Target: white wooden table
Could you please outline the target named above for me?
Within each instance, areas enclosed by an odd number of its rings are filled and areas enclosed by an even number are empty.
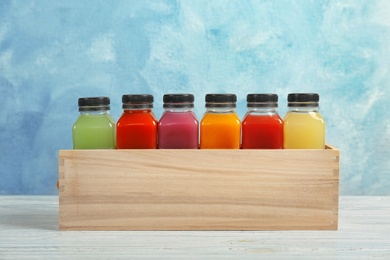
[[[340,197],[339,231],[275,231],[259,232],[237,231],[233,232],[179,231],[148,231],[144,232],[122,231],[101,232],[97,231],[70,231],[62,232],[58,231],[58,196],[0,196],[0,259],[79,259],[117,259],[148,258],[152,259],[171,258],[190,258],[205,259],[230,258],[239,259],[244,258],[263,259],[280,258],[311,259],[316,258],[349,259],[365,259],[369,258],[390,259],[390,197]]]

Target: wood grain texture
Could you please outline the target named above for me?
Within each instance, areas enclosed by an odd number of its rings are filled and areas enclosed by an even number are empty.
[[[80,231],[58,232],[58,225],[59,209],[57,196],[0,196],[0,259],[227,259],[384,259],[390,259],[390,197],[356,196],[340,196],[339,219],[339,229],[335,231],[187,231],[96,231],[92,232]]]
[[[330,147],[324,150],[62,150],[59,154],[59,174],[60,230],[310,230],[338,229],[339,155],[339,150]]]

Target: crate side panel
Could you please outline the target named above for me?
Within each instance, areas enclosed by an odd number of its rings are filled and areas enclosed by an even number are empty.
[[[308,154],[303,151],[226,151],[222,150],[204,151],[199,150],[187,151],[147,150],[96,151],[65,151],[59,156],[63,161],[63,177],[60,181],[60,229],[65,230],[273,230],[296,229],[337,229],[338,174],[334,170],[339,168],[332,152],[312,151]]]

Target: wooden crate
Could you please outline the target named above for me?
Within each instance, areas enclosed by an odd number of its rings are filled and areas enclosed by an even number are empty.
[[[59,155],[59,230],[336,230],[338,225],[339,163],[339,150],[330,146],[323,150],[60,150]]]

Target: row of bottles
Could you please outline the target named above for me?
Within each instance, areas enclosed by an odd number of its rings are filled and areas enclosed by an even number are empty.
[[[325,149],[325,123],[318,110],[319,104],[319,95],[314,93],[293,93],[288,95],[288,105],[289,109],[283,121],[277,112],[278,98],[277,94],[247,94],[247,101],[248,110],[241,123],[236,111],[236,94],[207,94],[205,98],[206,104],[206,111],[199,125],[193,110],[195,97],[191,94],[167,94],[163,96],[164,106],[164,112],[158,122],[153,113],[153,104],[154,100],[152,95],[122,95],[123,113],[119,120],[115,123],[110,114],[110,99],[106,97],[98,97],[80,98],[78,102],[80,115],[73,127],[73,149],[156,149],[240,149]]]

